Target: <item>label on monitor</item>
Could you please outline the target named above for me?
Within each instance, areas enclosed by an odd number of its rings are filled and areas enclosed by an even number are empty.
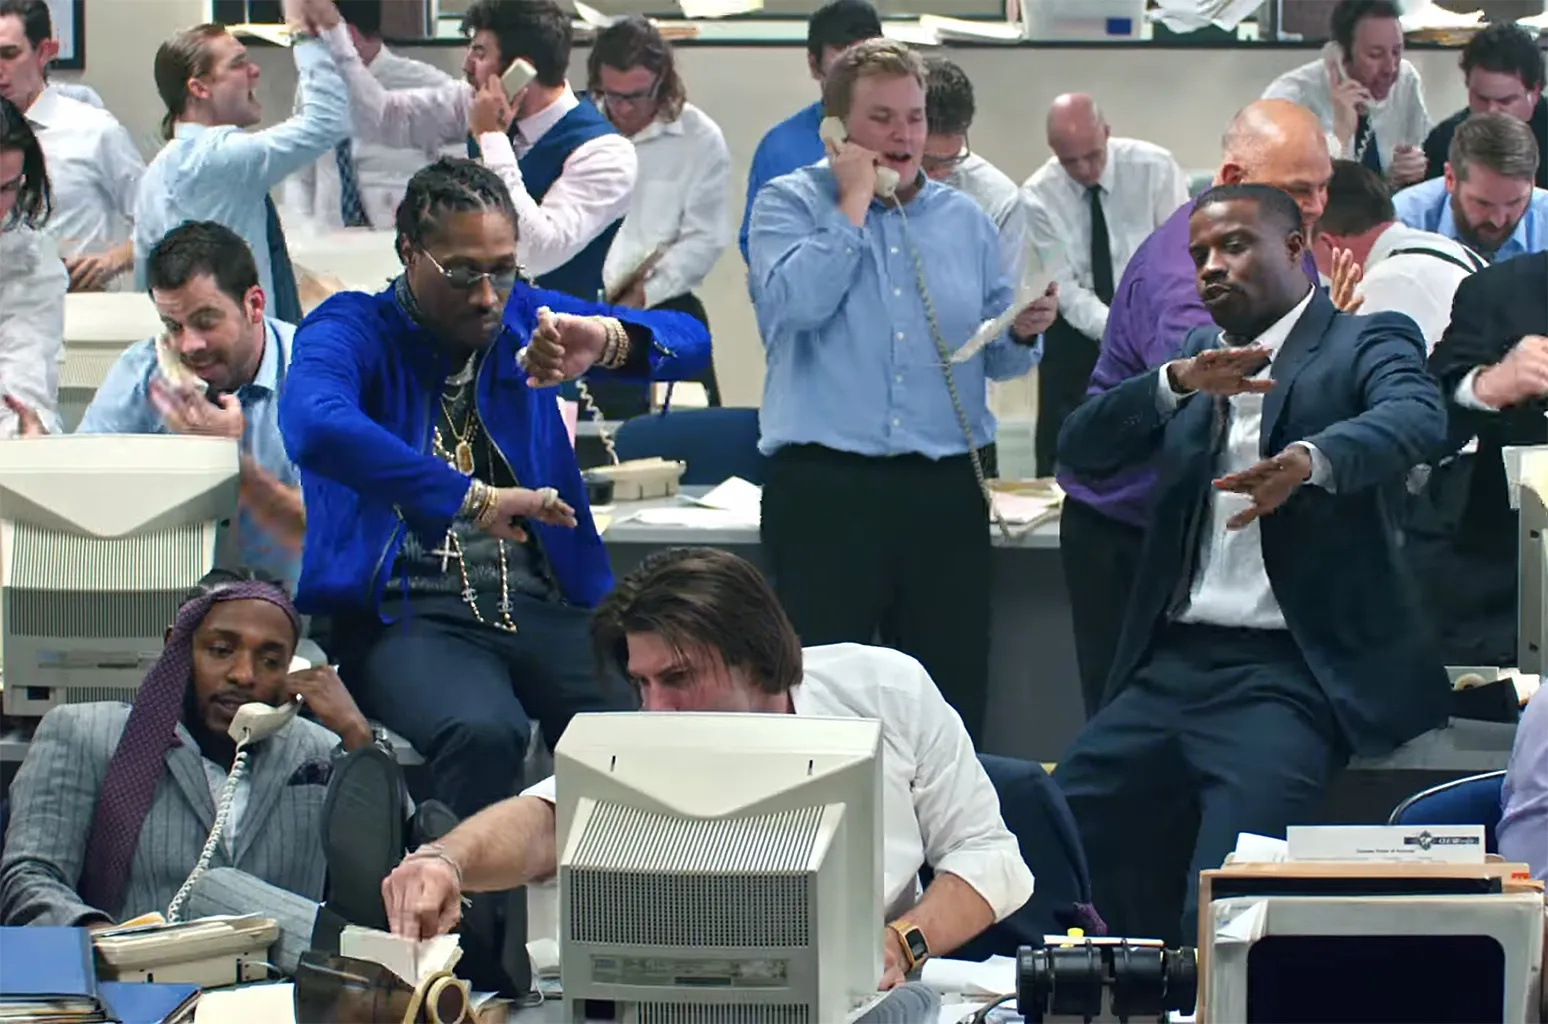
[[[765,958],[640,957],[605,955],[591,955],[591,973],[593,982],[604,984],[661,987],[744,989],[786,988],[789,984],[789,961],[782,959]]]

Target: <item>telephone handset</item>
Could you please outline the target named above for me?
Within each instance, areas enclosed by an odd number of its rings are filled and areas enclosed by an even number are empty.
[[[535,67],[525,59],[516,58],[502,76],[501,80],[503,89],[507,98],[513,102],[519,92],[538,76]]]
[[[170,903],[166,915],[168,924],[179,923],[182,910],[195,884],[208,869],[221,842],[229,820],[237,787],[246,773],[250,747],[271,737],[296,717],[303,703],[299,696],[277,707],[259,702],[246,703],[237,708],[227,733],[237,745],[233,764],[217,800],[212,828],[195,866]]]
[[[155,354],[158,373],[168,385],[177,390],[192,390],[201,395],[208,395],[208,383],[189,370],[183,363],[173,347],[170,337],[164,333],[159,335],[155,343]]]
[[[892,199],[901,182],[900,175],[891,168],[877,165],[875,193],[878,198]],[[848,134],[841,119],[832,116],[823,118],[819,128],[819,136],[824,142],[837,145],[848,140]]]

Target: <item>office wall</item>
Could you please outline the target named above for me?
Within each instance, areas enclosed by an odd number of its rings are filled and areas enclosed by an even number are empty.
[[[1171,149],[1186,168],[1214,166],[1220,133],[1232,114],[1279,73],[1313,57],[1314,51],[1263,46],[1234,49],[1116,48],[1023,49],[965,48],[948,51],[974,79],[979,109],[970,145],[1019,181],[1047,159],[1041,120],[1047,103],[1061,91],[1088,90],[1100,98],[1116,133],[1148,139]],[[740,220],[746,171],[757,142],[768,126],[817,97],[800,47],[685,47],[678,54],[691,98],[722,125],[733,157],[733,219]],[[200,0],[99,0],[88,5],[87,70],[77,77],[95,86],[138,139],[152,140],[161,112],[149,74],[154,47],[170,32],[199,18]],[[745,289],[745,268],[733,245],[718,264],[702,292],[715,329],[717,369],[729,404],[757,404],[762,389],[763,359]],[[1414,51],[1409,55],[1424,77],[1426,99],[1435,120],[1460,107],[1465,101],[1454,51]],[[255,54],[263,73],[259,91],[269,116],[281,116],[290,109],[296,75],[287,52],[264,48]],[[401,51],[458,74],[462,52],[454,47],[419,47]],[[571,82],[584,83],[584,51],[576,52]]]

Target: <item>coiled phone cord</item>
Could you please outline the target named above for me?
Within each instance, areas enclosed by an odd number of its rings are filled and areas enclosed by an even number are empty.
[[[967,451],[975,477],[991,518],[1006,541],[1010,542],[1012,538],[1007,521],[994,503],[993,496],[952,369],[951,350],[943,336],[932,300],[929,293],[922,257],[913,239],[903,204],[895,201],[904,237],[914,264],[917,288],[923,303],[953,409],[967,446]]]
[[[197,881],[208,869],[221,841],[230,817],[236,789],[247,768],[249,753],[245,741],[238,746],[231,770],[220,792],[212,828],[194,868],[169,904],[166,916],[168,924],[179,923],[183,909]]]
[[[583,378],[577,378],[574,382],[582,406],[586,411],[589,419],[596,425],[598,437],[612,466],[618,466],[620,462],[614,441],[607,428],[604,414],[595,400]]]

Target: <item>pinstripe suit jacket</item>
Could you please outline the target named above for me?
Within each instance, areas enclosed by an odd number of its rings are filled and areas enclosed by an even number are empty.
[[[109,702],[60,706],[43,717],[26,758],[12,783],[10,820],[0,861],[0,924],[70,926],[104,912],[116,921],[155,911],[163,912],[197,861],[213,823],[215,805],[199,751],[187,742],[170,750],[135,850],[121,908],[93,908],[82,902],[76,892],[99,789],[131,709],[126,704]],[[320,901],[324,891],[325,864],[321,844],[321,820],[330,756],[338,738],[315,723],[297,718],[275,735],[252,748],[248,766],[249,788],[245,811],[236,823],[234,859],[221,843],[210,866],[229,866],[307,898]]]

